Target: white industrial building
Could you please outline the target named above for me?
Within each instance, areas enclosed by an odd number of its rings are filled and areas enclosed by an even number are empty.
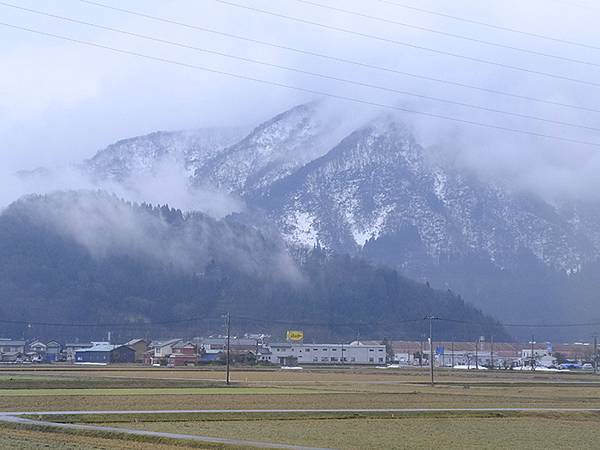
[[[354,364],[377,365],[386,363],[386,349],[385,345],[372,344],[364,344],[358,341],[355,341],[348,344],[319,344],[297,343],[290,342],[270,344],[270,362],[274,364],[287,365],[320,364]]]

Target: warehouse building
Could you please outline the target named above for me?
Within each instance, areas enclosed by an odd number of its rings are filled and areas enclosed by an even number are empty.
[[[106,364],[113,363],[133,363],[135,360],[135,350],[125,345],[113,345],[107,342],[92,342],[92,347],[80,349],[75,351],[75,362],[78,363]]]
[[[296,343],[289,342],[281,343],[274,343],[270,345],[270,362],[274,364],[287,365],[322,364],[344,364],[371,365],[386,364],[386,349],[385,345],[375,344],[364,344],[358,341],[354,341],[349,344],[318,344]]]

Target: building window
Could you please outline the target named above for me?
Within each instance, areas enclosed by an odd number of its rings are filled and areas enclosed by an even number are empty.
[[[380,364],[382,361],[383,363],[383,359],[381,356],[379,359]]]
[[[369,349],[369,352],[374,352],[374,349],[370,348],[372,349]]]
[[[351,357],[350,361],[353,362],[357,361],[356,360],[356,358],[355,357]]]
[[[310,352],[312,350],[310,348],[306,348],[305,350],[306,352]]]
[[[383,352],[383,349],[380,349],[377,351],[382,352]]]
[[[372,357],[370,357],[369,360],[369,362],[374,362],[374,358]]]
[[[313,351],[317,352],[318,350],[318,348],[314,348]]]
[[[328,362],[329,358],[325,357],[322,357],[321,360],[323,362]]]
[[[318,362],[318,357],[313,357],[313,362]]]
[[[322,351],[327,351],[327,348],[323,348]]]
[[[337,348],[332,348],[332,351],[337,351]]]
[[[338,358],[336,357],[331,357],[331,361],[333,362],[337,362],[338,360]]]

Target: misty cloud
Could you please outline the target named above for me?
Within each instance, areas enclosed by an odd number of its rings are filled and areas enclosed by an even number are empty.
[[[265,235],[250,227],[227,221],[217,221],[207,216],[196,213],[181,215],[176,211],[164,207],[159,210],[122,201],[116,196],[99,191],[59,191],[46,196],[29,196],[11,206],[5,213],[22,215],[38,226],[48,227],[53,232],[84,247],[94,258],[102,259],[122,256],[158,264],[189,274],[203,274],[207,265],[213,261],[234,267],[241,271],[263,277],[278,277],[294,283],[301,281],[301,274],[277,237]]]
[[[312,95],[128,57],[2,28],[0,32],[0,93],[0,164],[7,172],[40,166],[53,167],[76,163],[117,139],[157,130],[222,125],[255,124],[291,106],[316,98]],[[497,67],[296,23],[212,2],[178,4],[135,0],[127,8],[222,31],[389,68],[547,100],[594,108],[600,101],[599,87]],[[503,179],[516,187],[532,190],[547,197],[574,197],[597,198],[600,149],[513,134],[403,113],[400,118],[409,123],[424,146],[438,146],[456,152],[457,159],[485,176]],[[241,56],[411,92],[588,126],[597,126],[600,114],[527,101],[344,64],[129,16],[76,2],[37,2],[25,0],[20,5]],[[600,133],[392,94],[154,43],[2,8],[7,22],[266,80],[469,120],[599,143]],[[600,68],[486,45],[317,8],[290,0],[279,2],[236,0],[245,4],[381,37],[572,78],[594,81]],[[443,5],[432,0],[418,3],[418,7],[571,41],[600,45],[595,14],[564,2],[478,2],[466,0]],[[406,23],[564,57],[600,63],[600,51],[502,31],[395,7],[383,2],[337,1],[328,4]],[[184,208],[203,208],[218,216],[238,207],[227,198],[213,201],[213,192],[188,197],[184,187],[170,184],[172,172],[166,168],[166,186],[178,193]],[[139,180],[140,186],[126,198],[157,200],[166,191],[154,188],[152,181]],[[22,192],[17,182],[3,176],[3,192]],[[359,105],[339,101],[344,111],[365,111]],[[59,189],[72,178],[62,176],[55,183]],[[87,182],[73,177],[73,187],[85,187]]]
[[[145,202],[153,204],[166,204],[184,211],[201,211],[215,218],[221,218],[233,212],[240,212],[244,210],[244,204],[242,200],[207,186],[191,186],[189,176],[181,165],[173,161],[166,160],[157,164],[153,172],[136,174],[129,177],[123,182],[95,179],[76,167],[65,167],[49,170],[41,169],[31,172],[6,174],[2,177],[4,188],[0,192],[0,211],[21,196],[33,194],[45,194],[67,190],[93,190],[98,189],[113,193],[121,198],[138,203]]]

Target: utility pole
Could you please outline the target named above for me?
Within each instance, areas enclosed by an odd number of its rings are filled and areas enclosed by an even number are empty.
[[[430,356],[429,354],[430,371],[431,385],[433,386],[435,385],[434,378],[434,360],[433,337],[433,321],[439,319],[434,316],[428,316],[424,318],[429,321],[429,344]]]
[[[598,372],[598,352],[597,343],[598,345],[597,338],[598,338],[597,334],[594,334],[594,360],[593,358],[594,364],[594,374],[597,374]]]
[[[423,341],[423,336],[421,336],[420,346],[419,359],[419,364],[421,368],[423,365],[423,352],[424,348]]]
[[[475,344],[475,364],[477,370],[478,368],[478,356],[479,342],[479,338],[477,338]]]
[[[255,360],[255,365],[258,365],[259,360],[258,362],[259,346],[259,340],[257,336],[256,343]]]
[[[230,315],[229,311],[226,315],[226,327],[227,331],[226,352],[226,384],[230,386],[230,342],[231,326]]]
[[[454,336],[451,345],[451,360],[452,368],[454,368],[455,364],[454,357]]]
[[[494,368],[494,338],[492,334],[491,336],[491,340],[490,355],[491,365],[492,371]]]
[[[535,362],[534,347],[535,339],[534,335],[532,335],[531,340],[531,371],[535,371]]]

